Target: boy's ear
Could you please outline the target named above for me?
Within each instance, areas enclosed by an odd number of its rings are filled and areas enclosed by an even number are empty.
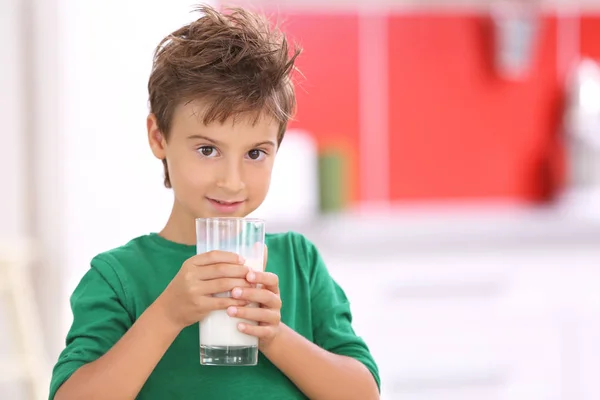
[[[157,159],[164,160],[166,157],[166,141],[163,135],[158,126],[158,123],[155,115],[151,113],[147,118],[147,123],[148,141],[153,154]]]

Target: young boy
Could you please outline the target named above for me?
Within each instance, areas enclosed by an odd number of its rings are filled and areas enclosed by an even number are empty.
[[[172,213],[161,232],[138,237],[121,247],[97,255],[71,297],[74,321],[66,339],[66,346],[54,367],[50,393],[50,400],[99,399],[183,400],[188,399],[314,399],[367,400],[380,398],[378,369],[364,342],[352,331],[350,307],[342,289],[333,281],[315,247],[299,233],[267,234],[268,261],[265,272],[251,272],[235,254],[216,251],[195,256],[195,217],[244,217],[256,209],[267,195],[274,158],[296,104],[291,78],[298,50],[290,55],[286,39],[263,18],[239,8],[223,14],[205,5],[199,9],[203,17],[169,35],[158,45],[149,82],[150,114],[147,119],[148,142],[154,155],[164,163],[165,185],[175,192]],[[240,324],[241,332],[259,337],[259,365],[245,368],[204,366],[199,363],[199,322],[211,311],[225,308],[230,315],[258,322],[258,326]],[[230,290],[233,298],[218,298],[211,295]],[[244,307],[249,302],[258,302],[261,308]]]

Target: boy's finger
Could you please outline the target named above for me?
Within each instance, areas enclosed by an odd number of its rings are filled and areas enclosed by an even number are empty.
[[[247,302],[242,300],[229,298],[230,297],[211,297],[206,297],[206,301],[209,308],[213,310],[224,310],[230,307],[243,307],[247,305]]]
[[[250,302],[258,303],[264,307],[274,309],[280,309],[282,304],[279,296],[271,291],[265,289],[257,288],[245,288],[237,287],[232,290],[231,294],[234,298],[246,300]]]
[[[191,263],[196,266],[203,266],[222,263],[227,264],[242,264],[246,261],[242,257],[235,253],[217,250],[213,250],[205,253],[198,254],[190,258]]]
[[[237,278],[224,278],[220,279],[215,279],[208,281],[204,282],[202,293],[202,295],[211,295],[215,294],[228,292],[237,287],[247,287],[248,283],[244,280]]]
[[[280,313],[270,309],[265,308],[247,307],[237,307],[233,306],[227,308],[227,314],[232,317],[241,318],[247,320],[254,321],[265,324],[274,325],[280,322]]]
[[[268,290],[274,293],[279,294],[279,280],[277,275],[270,272],[266,272],[256,271],[250,270],[245,278],[252,284],[262,285]]]
[[[248,266],[237,264],[220,264],[206,265],[189,272],[196,278],[202,280],[210,280],[220,278],[246,278],[249,270]]]
[[[262,326],[258,325],[258,326],[242,323],[238,324],[238,330],[246,334],[260,338],[266,338],[273,335],[273,327],[269,326]]]

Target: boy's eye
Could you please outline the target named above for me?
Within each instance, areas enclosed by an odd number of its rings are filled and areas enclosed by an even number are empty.
[[[210,146],[203,146],[198,149],[198,150],[203,156],[208,157],[214,156],[216,152],[216,150],[214,147]]]
[[[248,152],[248,158],[249,158],[253,160],[258,160],[262,158],[262,157],[266,155],[263,151],[257,149],[253,149]]]

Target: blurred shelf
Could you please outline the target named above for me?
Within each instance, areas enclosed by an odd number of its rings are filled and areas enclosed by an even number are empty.
[[[430,390],[433,388],[449,391],[454,388],[460,388],[476,386],[477,387],[486,386],[498,388],[503,388],[509,383],[508,370],[483,365],[474,369],[462,368],[455,368],[451,371],[444,370],[438,371],[427,370],[420,373],[410,372],[389,382],[387,386],[391,389],[393,393],[401,393]]]
[[[305,235],[320,247],[347,252],[363,252],[366,247],[380,251],[386,254],[401,251],[421,251],[425,250],[452,251],[479,250],[506,248],[525,248],[561,246],[596,246],[600,240],[600,219],[597,215],[582,213],[572,209],[543,207],[496,206],[468,205],[448,206],[420,206],[376,207],[332,215],[321,216],[312,220],[293,223],[280,223],[268,220],[268,231],[275,232],[293,230]]]

